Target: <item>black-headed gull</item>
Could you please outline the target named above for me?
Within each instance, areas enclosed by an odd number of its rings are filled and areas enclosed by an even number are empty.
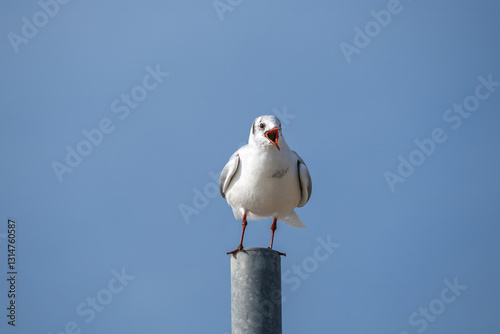
[[[269,246],[272,250],[277,221],[280,220],[293,227],[302,228],[306,226],[295,212],[294,208],[304,206],[308,201],[311,195],[312,187],[311,178],[307,166],[298,154],[290,149],[282,135],[281,123],[279,119],[273,116],[265,115],[257,118],[254,122],[251,129],[248,144],[242,147],[233,154],[222,171],[219,182],[219,187],[221,194],[232,208],[236,219],[242,219],[242,231],[240,243],[237,249],[227,254],[233,254],[243,249],[243,239],[248,219],[255,220],[273,217],[271,242]]]

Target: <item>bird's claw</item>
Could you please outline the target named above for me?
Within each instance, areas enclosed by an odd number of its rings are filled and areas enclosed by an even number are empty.
[[[238,252],[239,251],[243,250],[243,246],[241,244],[238,248],[230,252],[227,252],[228,256],[230,254],[232,254],[232,255]]]
[[[281,253],[283,252],[275,251],[281,256],[285,256],[286,258],[286,253]],[[274,250],[270,247],[267,248],[272,250]]]

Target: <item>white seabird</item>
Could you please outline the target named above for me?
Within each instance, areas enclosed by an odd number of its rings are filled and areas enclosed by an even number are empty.
[[[293,227],[302,228],[306,226],[295,212],[294,208],[304,206],[311,196],[312,186],[311,178],[307,166],[298,154],[290,149],[282,134],[281,123],[279,119],[273,116],[265,115],[257,118],[254,122],[251,129],[248,144],[242,147],[233,154],[222,171],[219,182],[219,187],[221,194],[232,208],[236,219],[242,219],[242,233],[240,243],[237,249],[227,254],[233,254],[243,249],[243,239],[248,219],[255,220],[273,217],[272,232],[270,247],[272,249],[277,220],[280,220]]]

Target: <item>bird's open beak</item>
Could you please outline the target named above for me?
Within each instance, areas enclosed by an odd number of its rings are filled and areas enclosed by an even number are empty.
[[[265,135],[277,148],[279,150],[280,150],[279,143],[278,145],[279,132],[279,128],[278,126],[266,132]]]

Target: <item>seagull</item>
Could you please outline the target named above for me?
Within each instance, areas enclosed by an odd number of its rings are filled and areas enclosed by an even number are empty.
[[[271,227],[272,235],[269,249],[272,249],[275,231],[278,219],[295,228],[302,228],[306,227],[294,210],[295,208],[304,206],[311,196],[312,186],[311,178],[306,164],[298,154],[289,148],[282,134],[281,122],[276,116],[264,115],[255,119],[251,128],[248,144],[242,147],[232,155],[221,173],[219,184],[220,193],[232,208],[235,218],[242,221],[242,232],[239,247],[228,254],[234,254],[243,249],[243,240],[247,223],[247,219],[256,220],[272,217],[273,221]],[[279,255],[286,255],[284,252]]]

